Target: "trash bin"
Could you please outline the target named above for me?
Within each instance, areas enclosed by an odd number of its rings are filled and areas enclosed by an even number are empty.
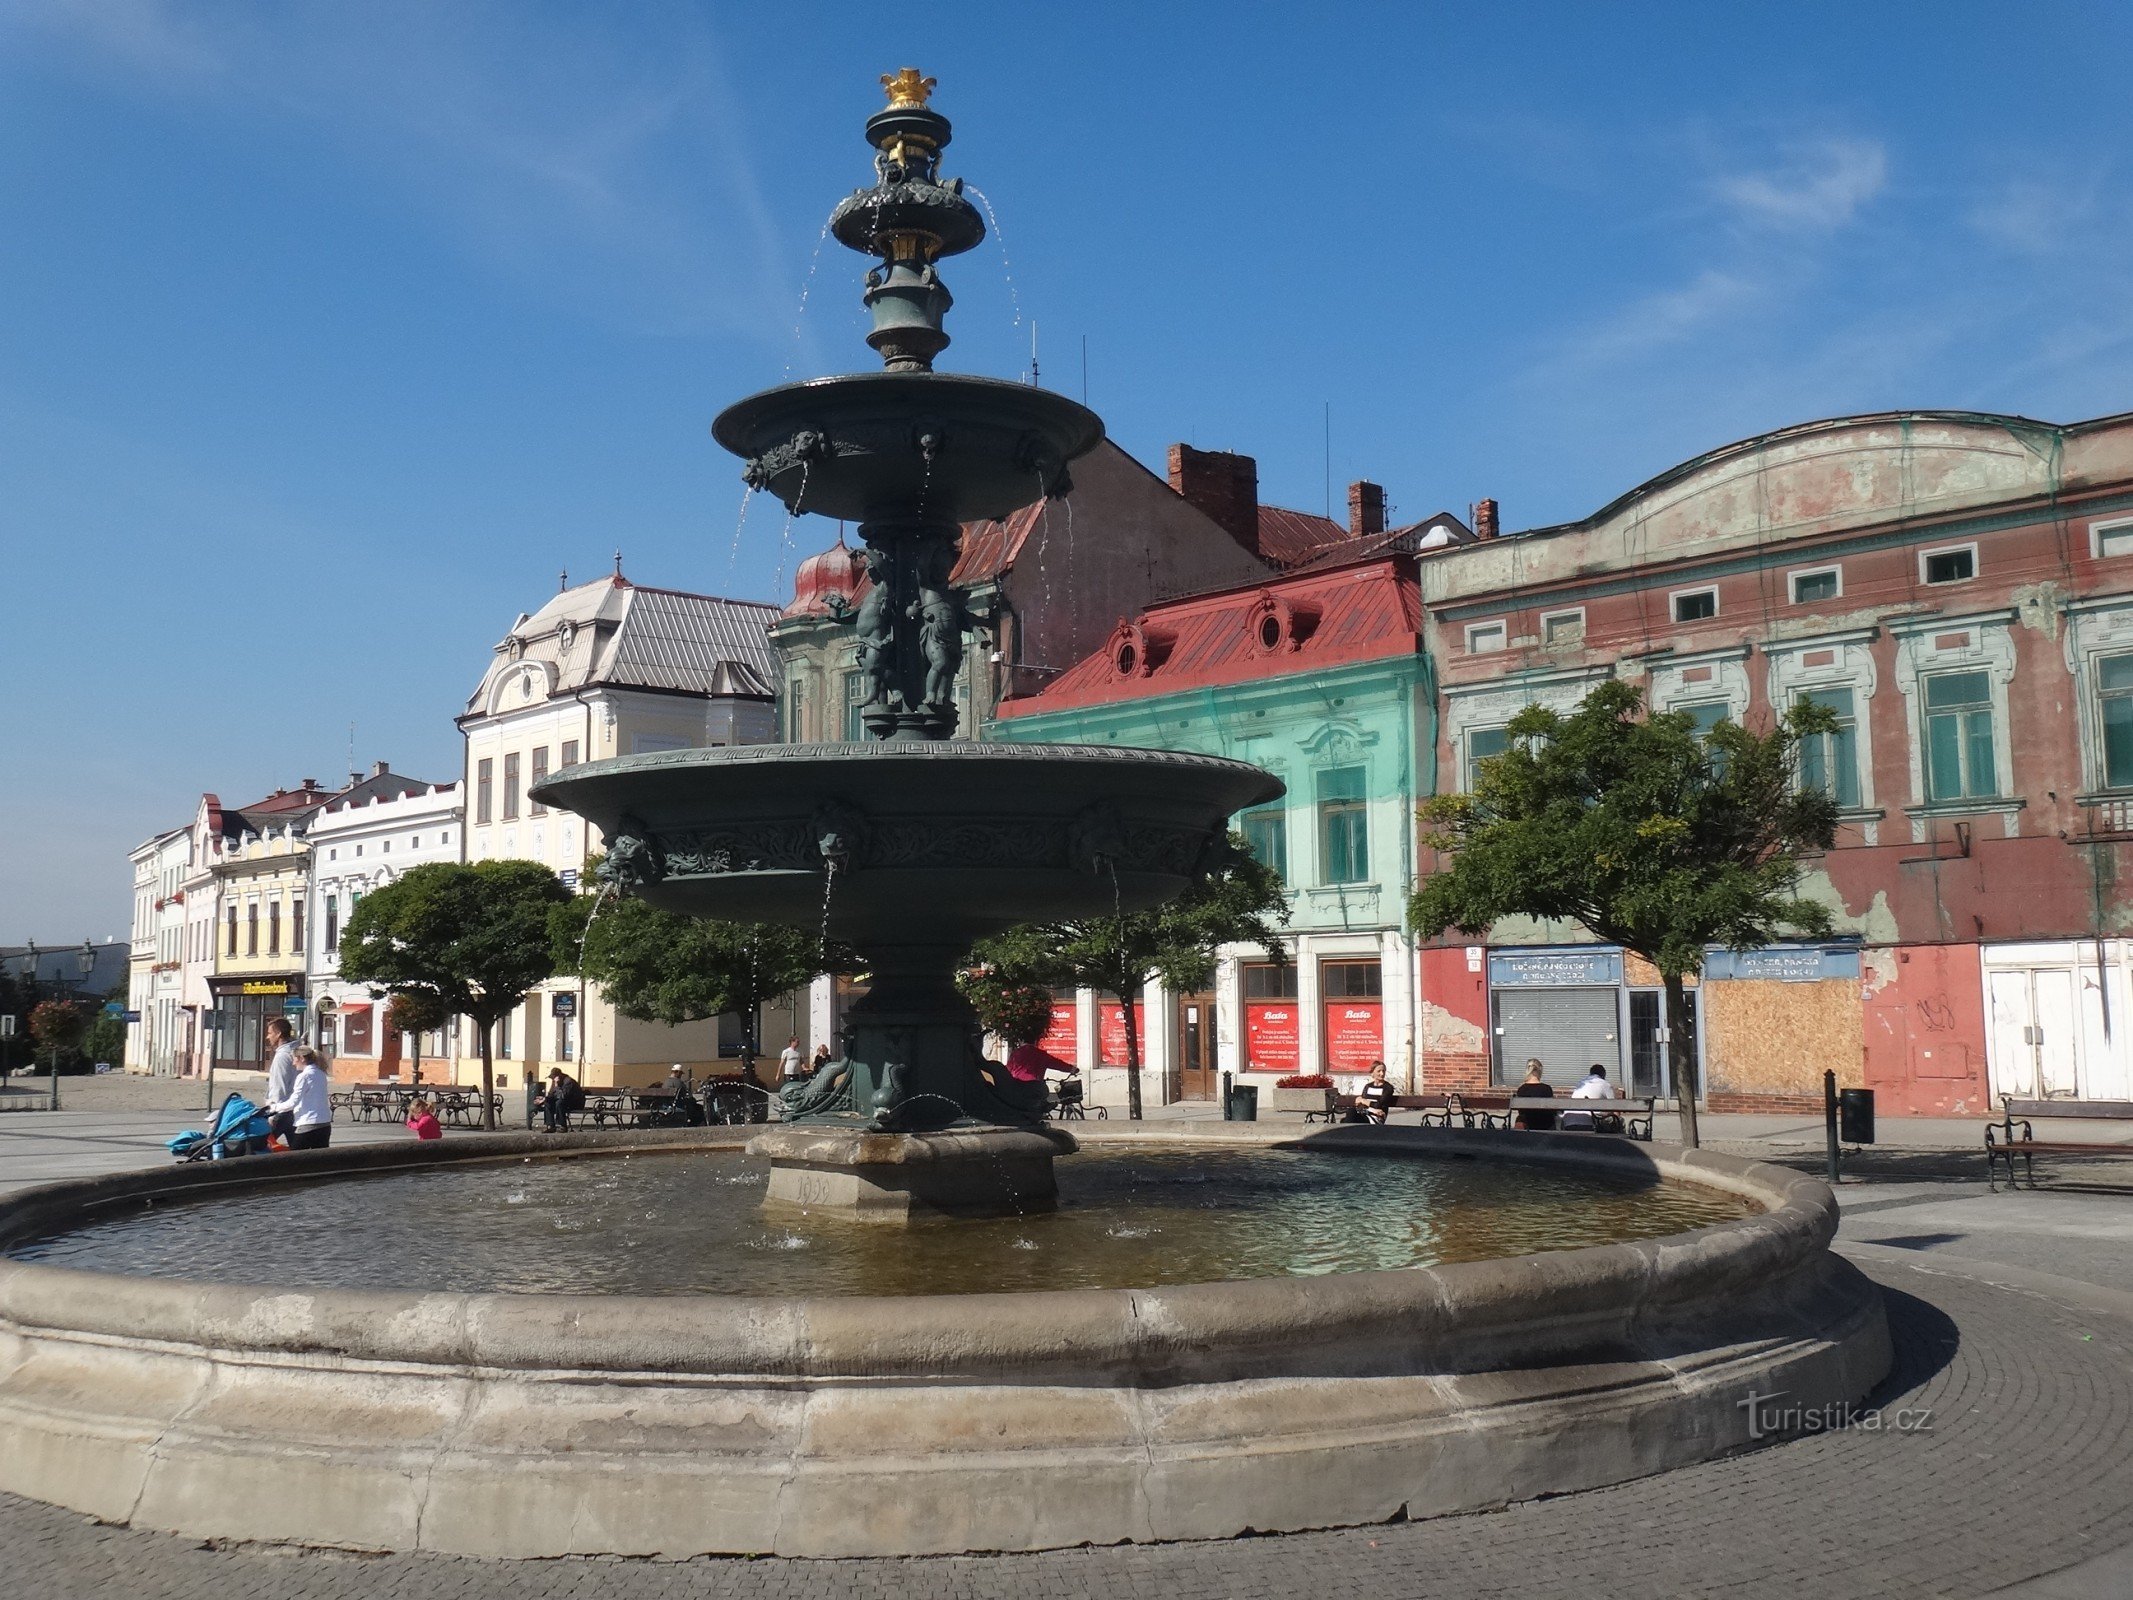
[[[1257,1121],[1259,1090],[1258,1085],[1240,1085],[1231,1087],[1226,1114],[1226,1120],[1243,1121]]]
[[[1862,1145],[1875,1144],[1875,1091],[1864,1088],[1846,1088],[1838,1091],[1839,1133],[1841,1142]]]

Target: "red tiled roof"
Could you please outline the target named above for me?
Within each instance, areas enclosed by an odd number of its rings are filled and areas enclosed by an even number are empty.
[[[1275,506],[1261,505],[1257,508],[1257,523],[1260,557],[1278,569],[1286,571],[1316,559],[1335,547],[1350,541],[1352,536],[1345,525],[1325,517]]]
[[[1419,649],[1420,607],[1412,560],[1395,557],[1306,577],[1274,579],[1266,583],[1163,603],[1118,626],[1105,647],[1070,667],[1039,692],[1004,702],[996,713],[1003,718],[1131,700],[1408,655]]]

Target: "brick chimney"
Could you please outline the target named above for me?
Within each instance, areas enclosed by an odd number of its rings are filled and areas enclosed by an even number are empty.
[[[374,778],[385,776],[391,772],[388,763],[382,760],[374,761],[370,776]]]
[[[1485,540],[1499,537],[1498,502],[1492,498],[1484,498],[1472,507],[1472,529],[1477,539]]]
[[[1245,550],[1259,556],[1258,509],[1256,463],[1252,457],[1226,452],[1200,451],[1185,443],[1171,445],[1168,460],[1169,486],[1195,508],[1225,529]]]
[[[1358,480],[1348,486],[1348,524],[1351,535],[1358,538],[1380,534],[1385,531],[1385,492],[1381,486],[1367,480]]]

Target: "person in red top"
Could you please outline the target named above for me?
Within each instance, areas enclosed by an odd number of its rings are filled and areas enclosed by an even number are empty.
[[[1042,1086],[1048,1072],[1078,1077],[1078,1067],[1052,1055],[1033,1042],[1025,1042],[1015,1046],[1008,1056],[1006,1065],[1009,1076],[1019,1081]]]
[[[431,1104],[426,1098],[416,1097],[410,1104],[406,1125],[420,1142],[442,1138],[442,1128]]]

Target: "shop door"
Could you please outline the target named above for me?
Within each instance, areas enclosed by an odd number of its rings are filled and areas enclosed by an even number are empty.
[[[1187,994],[1177,999],[1178,1030],[1176,1059],[1179,1065],[1179,1098],[1188,1101],[1209,1101],[1215,1097],[1216,1053],[1215,1000],[1213,994]]]
[[[2079,1089],[2076,1029],[2078,1025],[2072,972],[2062,969],[1996,970],[1988,973],[1989,1025],[1994,1094],[2022,1098],[2077,1097]]]
[[[1627,1094],[1668,1097],[1671,1093],[1667,1046],[1659,1034],[1664,1023],[1665,1007],[1663,990],[1632,990],[1629,997],[1630,1011],[1629,1039],[1630,1077]],[[1683,1044],[1689,1059],[1698,1061],[1698,990],[1687,990],[1684,995],[1688,1034]]]
[[[1621,1064],[1619,1033],[1619,990],[1612,987],[1506,988],[1494,992],[1495,1080],[1501,1086],[1524,1080],[1526,1061],[1536,1058],[1542,1061],[1546,1082],[1564,1089],[1575,1085],[1597,1061],[1618,1081]]]

